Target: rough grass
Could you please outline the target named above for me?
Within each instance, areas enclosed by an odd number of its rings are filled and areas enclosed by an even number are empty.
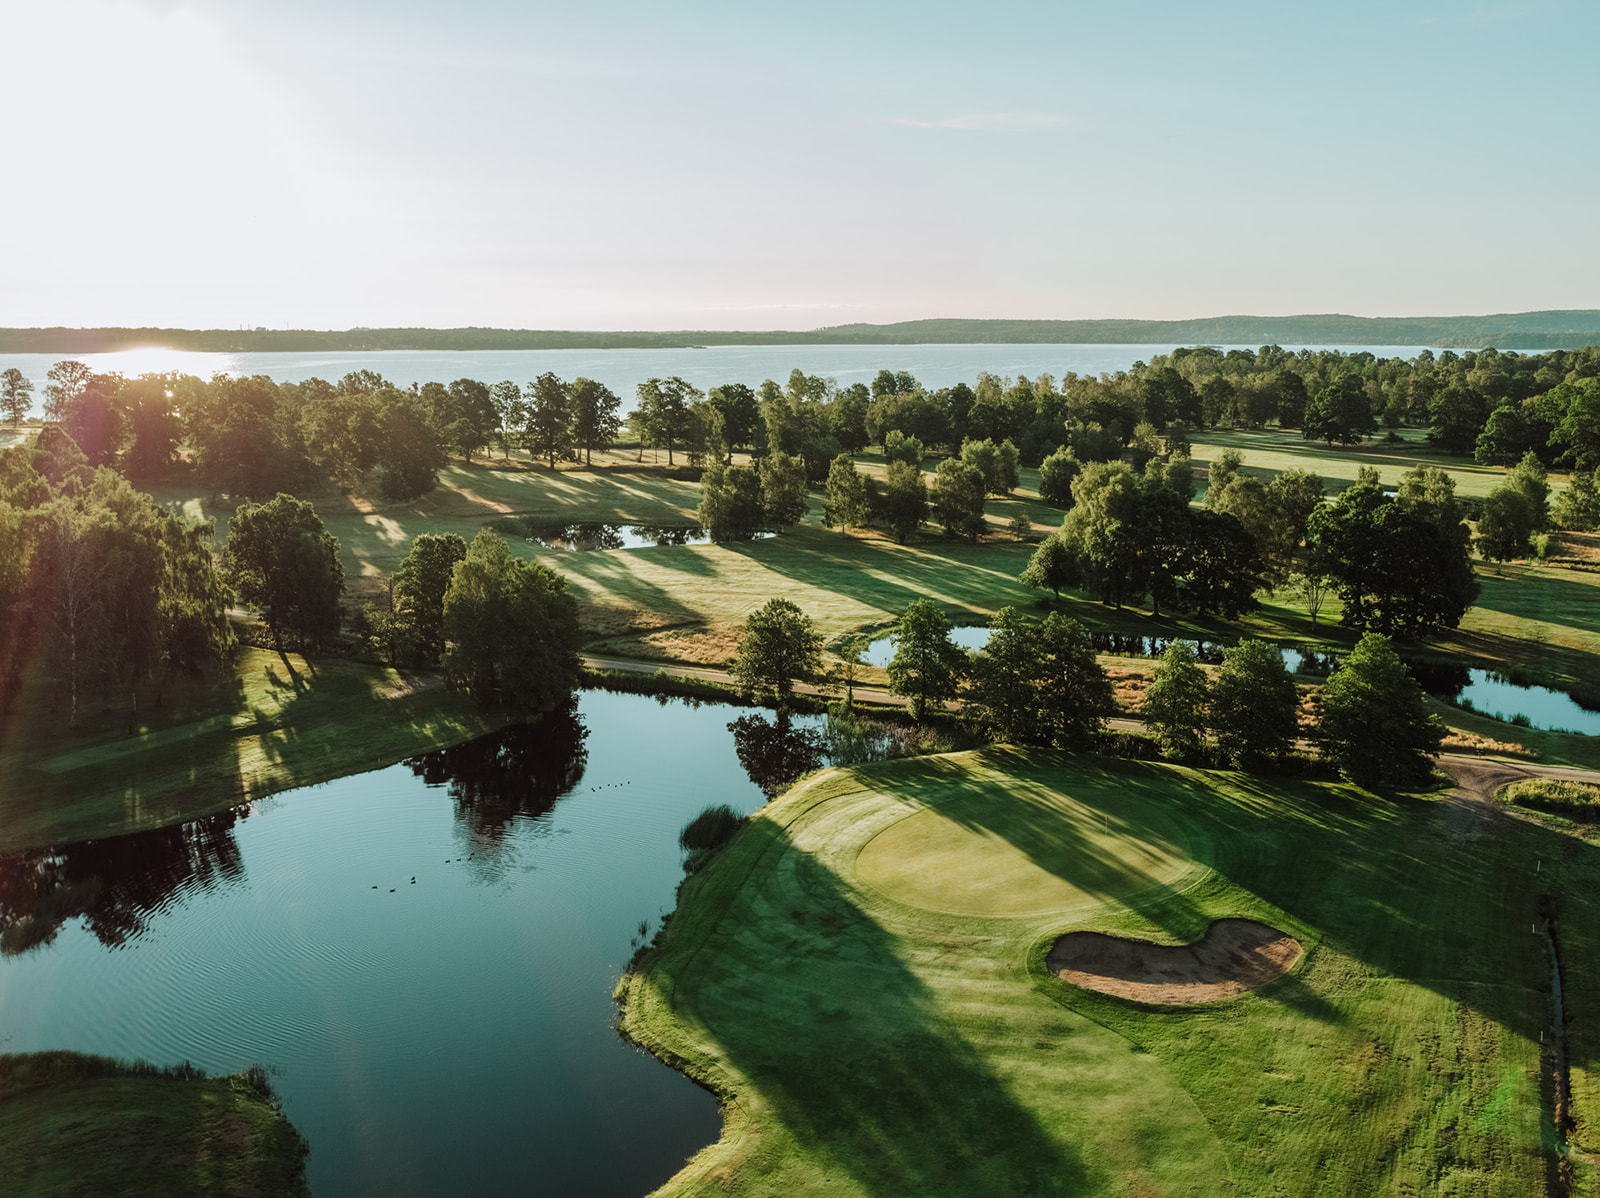
[[[282,1196],[308,1195],[304,1171],[307,1145],[261,1088],[259,1076],[238,1075],[212,1079],[186,1073],[177,1076],[146,1066],[64,1052],[0,1055],[0,1193],[19,1196],[96,1196],[108,1194]]]
[[[1592,821],[1600,818],[1600,786],[1563,779],[1539,778],[1514,782],[1501,789],[1498,796],[1501,800],[1515,805],[1552,813],[1579,820]]]
[[[1600,1034],[1593,997],[1600,979],[1600,846],[1491,811],[1488,835],[1456,836],[1446,805],[1426,798],[1379,798],[1345,786],[1202,773],[1177,767],[1037,756],[995,750],[825,772],[762,811],[680,895],[679,908],[624,988],[626,1031],[725,1096],[725,1134],[666,1186],[662,1193],[796,1194],[1507,1195],[1543,1193],[1554,1166],[1539,1043],[1549,1015],[1545,942],[1529,932],[1543,892],[1557,891],[1567,971],[1578,1152],[1600,1149]],[[1215,1005],[1157,1010],[1071,988],[1043,970],[1044,952],[1059,932],[1079,927],[1184,944],[1224,915],[1255,918],[1298,937],[1309,952],[1290,974],[1252,994]],[[944,892],[967,901],[965,914],[892,899],[862,878],[858,855],[906,818],[951,822],[955,834],[1029,859],[1011,878],[1059,909],[1009,917],[981,897],[973,879],[951,879]],[[1175,826],[1197,866],[1174,884],[1149,872],[1140,853],[1173,841]],[[1053,882],[1084,886],[1111,851],[1125,874],[1082,898],[1049,897]],[[914,859],[915,837],[897,846],[901,876],[940,876],[944,858]],[[1600,1194],[1596,1168],[1579,1164],[1576,1194]]]
[[[403,757],[467,739],[500,724],[442,688],[436,676],[406,674],[384,666],[341,659],[315,660],[241,647],[225,685],[171,690],[160,708],[146,695],[131,733],[126,708],[89,716],[78,729],[70,729],[41,677],[33,676],[0,729],[0,851],[149,829],[220,810],[265,795],[391,764]]]

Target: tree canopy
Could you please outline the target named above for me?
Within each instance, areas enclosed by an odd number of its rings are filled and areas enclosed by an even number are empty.
[[[738,644],[735,660],[730,670],[747,696],[770,695],[782,706],[787,704],[796,682],[810,682],[820,673],[822,640],[813,623],[792,601],[773,597],[748,617]]]
[[[525,713],[549,712],[565,703],[578,683],[581,667],[577,651],[580,640],[576,603],[561,576],[539,562],[515,558],[501,537],[486,529],[478,533],[461,560],[456,562],[443,601],[443,673],[447,684],[482,707]]]

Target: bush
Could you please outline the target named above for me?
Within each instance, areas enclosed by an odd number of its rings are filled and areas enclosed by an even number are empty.
[[[1499,796],[1503,801],[1520,806],[1561,815],[1574,820],[1589,821],[1600,820],[1600,786],[1567,780],[1549,779],[1528,779],[1510,784],[1502,789]]]
[[[691,852],[718,848],[727,843],[743,823],[743,819],[731,806],[720,804],[707,807],[684,826],[679,836],[680,848]]]

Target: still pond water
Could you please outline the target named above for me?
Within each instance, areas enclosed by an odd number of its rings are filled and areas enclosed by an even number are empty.
[[[8,954],[0,960],[0,1052],[63,1048],[232,1073],[256,1062],[271,1068],[287,1114],[312,1144],[309,1179],[318,1196],[477,1194],[643,1195],[720,1133],[713,1097],[617,1038],[612,994],[644,921],[653,935],[681,877],[679,828],[709,802],[753,811],[784,769],[815,768],[817,739],[785,742],[762,712],[586,691],[571,718],[268,800],[242,818],[231,813],[149,834],[67,846],[53,853],[0,859],[0,918]]]

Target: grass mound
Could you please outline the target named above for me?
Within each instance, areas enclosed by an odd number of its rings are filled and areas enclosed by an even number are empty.
[[[1547,1172],[1561,1168],[1541,1086],[1549,977],[1544,940],[1528,933],[1543,887],[1560,887],[1577,1154],[1600,1150],[1600,1020],[1600,849],[1545,826],[1513,820],[1476,839],[1440,835],[1448,805],[1425,799],[1382,800],[1337,782],[1255,778],[1151,763],[1058,757],[997,749],[823,771],[750,818],[744,832],[681,889],[679,909],[621,989],[627,1034],[724,1096],[725,1133],[660,1192],[745,1195],[1207,1194],[1272,1195],[1433,1193],[1501,1198],[1544,1192]],[[1064,984],[1045,963],[1059,935],[1081,929],[1168,945],[1190,944],[1226,918],[1251,919],[1298,941],[1305,958],[1277,981],[1218,1006],[1147,1007]],[[1096,903],[1068,915],[999,901],[960,876],[966,851],[1011,874],[1012,886],[1073,885]],[[1154,845],[1189,864],[1172,875],[1153,874],[1145,856]],[[1574,1154],[1577,1194],[1600,1194],[1600,1172]]]
[[[1500,791],[1500,798],[1507,803],[1564,816],[1571,819],[1586,821],[1600,820],[1600,786],[1562,779],[1539,778],[1522,780],[1509,784]]]
[[[66,1051],[0,1056],[0,1192],[8,1194],[306,1195],[306,1142],[281,1114],[262,1070],[213,1079],[186,1064],[168,1069]]]

